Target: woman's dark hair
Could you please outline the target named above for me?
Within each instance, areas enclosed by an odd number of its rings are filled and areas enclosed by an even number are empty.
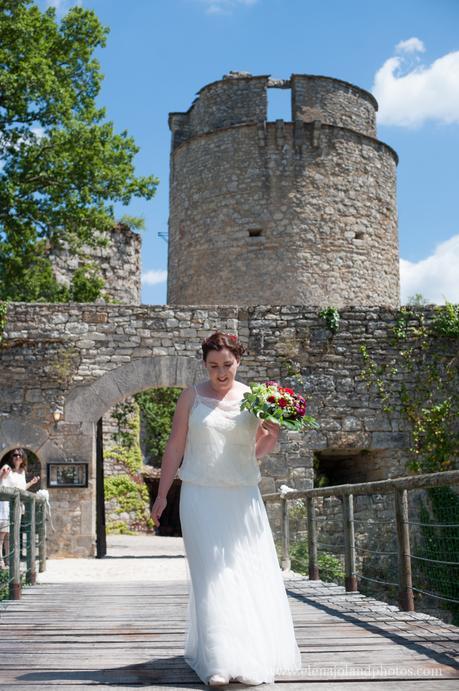
[[[220,351],[226,348],[232,353],[238,362],[239,362],[242,355],[245,351],[244,347],[238,340],[237,336],[231,334],[227,334],[220,331],[216,331],[202,342],[203,359],[205,362],[210,351]]]
[[[27,468],[27,455],[26,451],[22,448],[16,448],[11,451],[8,461],[8,463],[13,469],[14,467],[13,456],[19,454],[21,457],[21,464],[18,470],[26,472]]]

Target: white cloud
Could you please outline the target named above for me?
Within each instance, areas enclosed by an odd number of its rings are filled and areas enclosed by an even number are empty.
[[[256,4],[259,0],[198,0],[205,8],[205,12],[208,14],[230,14],[239,7],[244,6],[248,7]]]
[[[395,49],[396,52],[399,53],[405,52],[406,53],[425,52],[425,48],[424,44],[421,40],[416,37],[411,38],[398,43]]]
[[[428,65],[422,64],[417,54],[424,51],[424,45],[420,39],[414,37],[397,44],[396,51],[403,54],[389,58],[375,74],[372,91],[379,104],[378,120],[380,124],[403,126],[407,127],[418,126],[429,120],[437,121],[448,124],[459,123],[459,51],[448,53]]]
[[[401,304],[406,304],[407,300],[417,293],[421,293],[428,302],[434,304],[444,304],[446,299],[451,302],[459,303],[459,233],[448,240],[438,245],[432,255],[418,262],[411,262],[400,258]]]
[[[167,270],[150,270],[142,274],[142,284],[147,285],[155,285],[163,283],[167,280]]]
[[[82,0],[46,0],[46,7],[51,7],[55,8],[58,13],[60,14],[64,13],[74,5],[78,6],[82,6]]]

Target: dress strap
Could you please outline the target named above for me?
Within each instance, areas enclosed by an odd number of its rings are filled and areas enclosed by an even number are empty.
[[[196,407],[200,400],[200,396],[197,390],[197,389],[196,385],[193,385],[194,392],[195,394],[192,406],[192,410],[193,409]]]

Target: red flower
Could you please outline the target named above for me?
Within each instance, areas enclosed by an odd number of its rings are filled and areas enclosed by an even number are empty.
[[[283,391],[291,395],[295,395],[294,391],[292,389],[288,388],[284,388]]]
[[[282,398],[280,399],[279,399],[278,403],[281,408],[283,408],[287,406],[287,402],[286,399]]]
[[[273,396],[269,396],[267,400],[267,401],[271,403],[275,403],[276,402],[276,398]]]

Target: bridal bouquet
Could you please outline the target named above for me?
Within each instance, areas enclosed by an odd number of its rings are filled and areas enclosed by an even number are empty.
[[[251,391],[244,393],[241,405],[241,411],[245,409],[251,412],[261,419],[265,419],[278,424],[282,427],[292,431],[300,431],[310,428],[318,429],[319,425],[313,417],[306,415],[306,400],[300,395],[289,388],[281,387],[277,382],[269,381],[263,384],[251,384]]]

